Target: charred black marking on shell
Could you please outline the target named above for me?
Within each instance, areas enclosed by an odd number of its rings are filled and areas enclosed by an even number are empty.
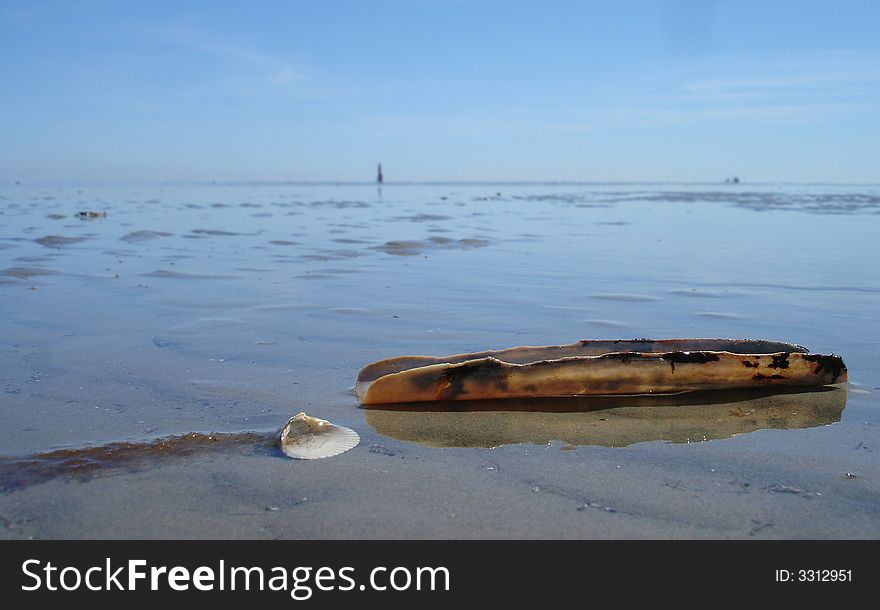
[[[742,363],[746,368],[756,368],[760,365],[759,364],[758,362],[752,362],[748,360],[743,360]]]
[[[787,379],[785,376],[777,374],[769,375],[764,375],[760,373],[756,373],[753,377],[753,380],[758,381],[783,380]]]
[[[703,364],[720,360],[719,356],[715,353],[703,351],[681,351],[677,352],[671,352],[661,355],[662,359],[668,362],[678,364],[688,363]]]
[[[622,340],[624,339],[609,341],[614,344],[627,343],[631,343],[635,344],[639,343],[644,344],[654,344],[656,340],[649,338],[641,338],[637,339]],[[582,346],[587,346],[594,343],[605,343],[610,342],[605,340],[581,340],[577,343]]]
[[[614,352],[600,356],[604,360],[614,360],[619,361],[624,364],[628,364],[635,359],[641,359],[645,357],[643,353],[639,352]]]
[[[505,392],[509,390],[503,363],[493,359],[486,359],[480,361],[453,366],[446,369],[439,375],[439,382],[446,388],[443,392],[443,399],[452,400],[463,393],[465,380],[470,379],[479,383],[494,383],[496,388],[501,392]]]
[[[815,363],[816,367],[813,372],[819,375],[823,370],[827,370],[832,375],[831,383],[836,382],[840,375],[847,370],[841,357],[837,355],[805,354],[802,357],[804,361]]]
[[[772,355],[772,363],[768,365],[769,368],[776,369],[785,369],[789,367],[789,353],[781,353]]]
[[[426,391],[431,389],[438,381],[444,381],[444,376],[446,372],[445,370],[439,377],[432,375],[425,374],[415,375],[408,381],[413,387],[414,391]]]
[[[670,364],[672,373],[675,373],[675,364],[689,363],[698,364],[704,364],[708,362],[720,360],[718,355],[710,352],[694,351],[695,352],[685,351],[680,351],[676,352],[671,352],[661,355],[660,358]]]

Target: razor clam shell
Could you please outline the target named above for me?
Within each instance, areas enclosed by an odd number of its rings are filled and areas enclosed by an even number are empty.
[[[542,360],[550,360],[578,356],[595,356],[617,352],[657,353],[699,351],[723,351],[742,354],[766,354],[782,352],[792,352],[809,353],[808,348],[790,343],[760,340],[720,339],[692,339],[665,339],[661,340],[645,339],[621,340],[584,340],[571,344],[556,346],[522,346],[498,350],[490,350],[439,357],[427,356],[405,356],[379,360],[368,365],[359,372],[357,381],[361,383],[373,381],[384,375],[412,368],[441,363],[454,364],[489,357],[513,364],[526,364]]]
[[[801,346],[777,342],[707,339],[683,340],[586,341],[567,346],[525,347],[440,358],[424,357],[404,357],[375,362],[361,371],[356,391],[362,404],[519,398],[539,396],[583,396],[587,395],[671,393],[694,390],[780,386],[809,386],[846,382],[846,369],[840,357],[811,354]],[[564,354],[555,358],[534,358]]]
[[[301,412],[290,419],[280,434],[280,446],[283,452],[289,457],[297,459],[321,459],[341,454],[353,448],[359,444],[360,438],[357,432],[349,428],[333,424],[326,420],[309,416]]]

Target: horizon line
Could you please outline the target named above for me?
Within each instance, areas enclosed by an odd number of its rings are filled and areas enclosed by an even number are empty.
[[[374,180],[311,180],[255,179],[218,180],[207,179],[187,180],[156,179],[150,180],[122,179],[118,180],[91,180],[64,180],[26,181],[18,180],[0,181],[0,187],[94,186],[235,186],[258,185],[337,186],[375,186],[379,188],[387,186],[423,186],[440,185],[461,186],[502,185],[522,186],[537,185],[604,186],[623,185],[699,185],[732,187],[781,185],[794,186],[880,186],[880,182],[793,181],[789,180],[751,181],[727,182],[723,180],[710,181],[706,180],[519,180],[416,180],[384,181],[380,183]]]

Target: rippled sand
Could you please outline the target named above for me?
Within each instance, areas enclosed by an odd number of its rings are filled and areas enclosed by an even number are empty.
[[[0,537],[104,537],[449,537],[874,538],[880,535],[880,373],[876,311],[880,310],[880,253],[875,245],[880,202],[879,187],[517,184],[347,185],[241,184],[160,186],[0,186]],[[636,337],[740,337],[790,341],[843,356],[850,370],[850,387],[823,393],[711,397],[544,407],[503,404],[435,411],[360,408],[350,391],[361,365],[401,354],[444,354],[521,345]],[[260,441],[300,410],[357,430],[363,442],[345,455],[309,463],[287,461]]]

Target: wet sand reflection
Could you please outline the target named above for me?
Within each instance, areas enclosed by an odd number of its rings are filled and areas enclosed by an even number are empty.
[[[366,420],[378,433],[395,439],[436,447],[492,447],[509,444],[544,444],[558,440],[567,446],[593,445],[622,447],[641,442],[661,440],[673,443],[684,443],[726,438],[763,429],[790,429],[815,427],[839,422],[846,403],[847,393],[843,387],[823,387],[779,392],[744,390],[682,393],[674,395],[616,396],[495,400],[384,405],[365,408]]]

